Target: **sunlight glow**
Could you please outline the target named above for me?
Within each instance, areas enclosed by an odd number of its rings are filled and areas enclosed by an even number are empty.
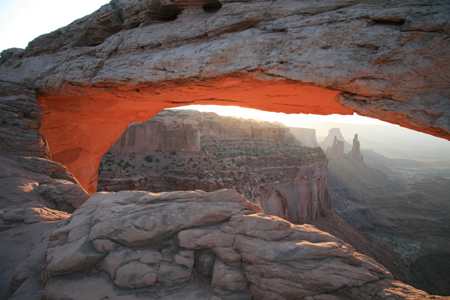
[[[272,122],[276,121],[282,123],[287,126],[294,127],[302,127],[309,123],[325,123],[329,122],[334,123],[371,124],[378,125],[392,125],[390,124],[376,119],[360,116],[356,114],[350,115],[341,115],[335,114],[329,115],[297,114],[290,114],[269,112],[234,106],[199,105],[192,105],[175,108],[178,109],[191,109],[206,112],[214,112],[222,116],[231,116],[240,117],[248,119],[262,120]]]

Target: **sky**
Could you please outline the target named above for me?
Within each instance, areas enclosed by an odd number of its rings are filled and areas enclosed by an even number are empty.
[[[214,112],[223,116],[234,116],[248,119],[263,120],[271,122],[279,122],[289,127],[293,127],[312,128],[316,130],[317,141],[321,142],[328,134],[329,129],[339,127],[343,136],[351,145],[355,133],[359,135],[362,149],[375,149],[380,154],[394,158],[427,159],[450,160],[450,141],[439,138],[420,132],[408,129],[375,119],[361,116],[354,114],[353,116],[333,115],[323,116],[307,114],[291,114],[268,112],[251,109],[232,106],[198,105],[191,105],[172,109],[192,109],[205,112]]]
[[[263,120],[271,122],[277,121],[291,127],[303,127],[309,123],[321,123],[325,122],[342,123],[372,124],[381,125],[390,125],[390,123],[380,121],[380,120],[357,115],[356,113],[352,116],[335,114],[326,116],[309,114],[291,114],[268,112],[252,109],[244,108],[233,106],[200,105],[191,105],[177,108],[178,109],[191,109],[208,112],[214,112],[223,116],[235,116],[250,119]]]
[[[0,52],[6,49],[15,47],[20,48],[25,48],[30,41],[43,34],[51,32],[93,12],[105,4],[109,3],[109,0],[79,0],[75,1],[61,0],[0,0]]]

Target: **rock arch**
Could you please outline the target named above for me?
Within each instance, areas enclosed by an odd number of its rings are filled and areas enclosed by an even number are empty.
[[[132,121],[144,121],[166,108],[189,104],[208,104],[233,105],[287,113],[348,114],[354,112],[450,139],[450,51],[450,7],[447,1],[429,1],[425,4],[410,0],[401,2],[341,0],[326,2],[294,1],[222,2],[222,7],[216,13],[206,12],[202,7],[211,1],[118,1],[102,6],[99,10],[56,31],[35,39],[25,50],[12,49],[2,52],[0,74],[5,104],[21,112],[10,120],[20,119],[19,125],[4,121],[4,126],[25,132],[30,139],[23,152],[45,155],[46,144],[36,131],[40,130],[45,137],[54,160],[65,164],[89,193],[95,192],[98,165],[101,157]],[[23,98],[31,108],[25,111],[11,103]],[[5,142],[14,133],[4,131]],[[165,13],[176,11],[175,17],[165,17]],[[6,145],[1,150],[12,151]]]

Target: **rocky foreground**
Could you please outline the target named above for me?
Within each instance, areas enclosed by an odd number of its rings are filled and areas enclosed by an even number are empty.
[[[260,207],[250,202],[233,190],[223,190],[210,193],[198,191],[153,194],[148,192],[96,193],[45,239],[35,247],[33,256],[24,261],[15,276],[14,282],[22,282],[34,272],[24,272],[31,270],[43,273],[43,296],[47,299],[254,299],[442,299],[447,297],[432,296],[392,279],[391,274],[382,266],[371,259],[358,253],[349,245],[336,238],[309,225],[296,225],[276,217],[260,214]],[[42,299],[42,294],[23,291],[27,288],[21,286],[11,299]]]

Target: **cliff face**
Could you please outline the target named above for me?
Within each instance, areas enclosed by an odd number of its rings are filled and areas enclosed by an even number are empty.
[[[160,150],[168,152],[173,151],[188,153],[198,153],[200,150],[200,123],[187,116],[167,116],[163,118],[157,116],[143,123],[132,123],[125,132],[109,150],[113,152],[130,151],[151,151]]]
[[[316,137],[316,133],[315,129],[303,128],[289,127],[290,131],[295,137],[300,144],[301,146],[312,147],[318,147],[318,145]]]
[[[210,138],[239,138],[262,139],[270,139],[276,141],[282,141],[286,139],[295,140],[295,137],[289,133],[290,128],[266,122],[251,120],[246,120],[230,117],[220,117],[214,113],[201,113],[194,111],[179,111],[163,112],[145,122],[139,123],[132,123],[125,132],[110,149],[111,152],[136,151],[153,151],[158,150],[168,152],[174,151],[184,153],[199,153],[201,149],[200,141],[200,137],[203,136]]]
[[[318,148],[301,147],[285,126],[266,122],[219,116],[213,113],[201,113],[193,111],[166,111],[144,123],[131,125],[103,159],[99,177],[99,191],[142,190],[155,192],[198,189],[209,192],[224,188],[234,188],[251,201],[260,204],[266,214],[274,215],[298,224],[313,220],[319,216],[324,208],[329,206],[327,189],[326,158],[322,151]],[[172,144],[162,143],[169,137],[178,142]],[[157,132],[151,131],[149,127],[163,129]],[[194,136],[198,139],[186,139],[185,136]],[[186,149],[198,149],[198,151],[186,151]],[[190,147],[185,146],[188,140]],[[136,140],[145,142],[137,143]]]
[[[244,195],[249,199],[255,199],[261,206],[266,214],[278,216],[295,224],[302,224],[314,220],[322,214],[325,208],[329,208],[329,203],[327,185],[327,164],[323,153],[316,153],[318,154],[306,156],[300,160],[290,157],[290,165],[296,166],[289,168],[289,163],[283,168],[263,168],[260,172],[269,174],[278,172],[282,172],[284,176],[278,182],[261,184],[256,189],[252,189],[247,193],[248,187],[243,187]],[[262,159],[271,159],[264,156]]]

